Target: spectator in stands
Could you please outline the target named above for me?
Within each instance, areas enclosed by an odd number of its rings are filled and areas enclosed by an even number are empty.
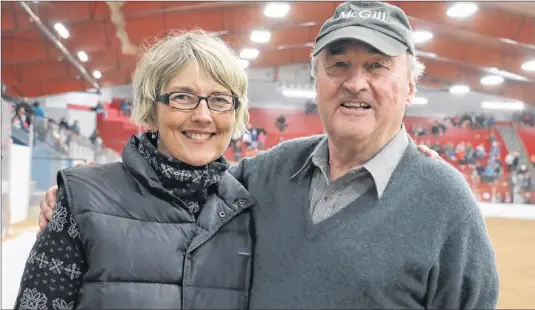
[[[531,189],[531,177],[528,169],[526,165],[521,165],[519,170],[517,174],[518,178],[518,183],[520,187],[520,190],[527,190]]]
[[[461,116],[457,115],[454,115],[452,119],[451,118],[452,125],[457,127],[461,126],[462,120]]]
[[[431,132],[433,136],[438,137],[440,134],[440,125],[438,121],[436,120],[435,120],[432,125],[431,128]]]
[[[470,126],[472,125],[472,116],[468,113],[464,113],[461,118],[461,127]]]
[[[522,119],[524,124],[531,127],[535,126],[535,118],[533,113],[529,112],[524,112],[523,115],[523,119]]]
[[[522,203],[527,204],[532,204],[531,193],[529,192],[525,192],[524,195],[524,202]]]
[[[34,114],[36,118],[45,118],[46,116],[44,109],[41,107],[39,102],[37,101],[36,100],[33,104],[33,109],[32,107],[33,114]]]
[[[280,132],[284,132],[284,131],[288,126],[286,119],[282,113],[276,120],[276,125]]]
[[[479,126],[477,122],[477,117],[473,111],[470,115],[470,119],[469,124],[472,129],[478,129],[479,127]]]
[[[478,145],[475,150],[476,159],[479,160],[480,160],[486,157],[486,152],[485,147],[483,143],[478,144]]]
[[[474,127],[478,128],[482,128],[486,127],[486,116],[482,113],[475,117],[475,122],[476,126]]]
[[[77,135],[79,135],[81,131],[80,125],[78,120],[74,120],[71,126],[69,126],[69,130],[73,133]]]
[[[251,136],[251,148],[256,149],[258,148],[258,130],[256,128],[252,128],[251,130],[250,128]]]
[[[29,125],[27,121],[26,111],[24,107],[25,106],[20,105],[16,107],[16,113],[13,117],[12,120],[12,126],[15,128],[24,130],[29,133]]]
[[[447,143],[444,149],[444,153],[445,153],[447,159],[451,161],[456,161],[457,159],[456,155],[455,148],[454,148],[452,143]]]
[[[476,160],[475,151],[471,143],[469,143],[466,145],[465,156],[465,162],[468,164],[475,164]]]
[[[518,151],[514,151],[513,153],[514,157],[512,169],[517,172],[520,161],[520,152]]]
[[[502,176],[503,170],[503,165],[501,159],[498,157],[496,157],[495,162],[495,169],[496,175],[498,178]]]
[[[212,35],[197,31],[168,37],[157,43],[143,55],[134,73],[133,84],[136,101],[131,118],[140,125],[150,127],[150,132],[132,136],[125,146],[121,162],[104,165],[75,168],[60,172],[58,179],[58,203],[54,218],[36,241],[27,263],[15,309],[99,308],[146,309],[202,309],[215,308],[244,309],[248,307],[254,245],[250,211],[254,201],[248,192],[227,170],[229,165],[222,157],[232,136],[244,131],[247,118],[247,77],[237,57],[224,41]],[[37,257],[51,262],[52,269],[40,269]],[[39,296],[41,304],[37,307],[35,296]]]
[[[427,135],[428,131],[425,127],[420,124],[416,124],[413,129],[413,134],[417,137],[419,137]]]
[[[532,113],[528,111],[523,111],[525,112],[518,113],[514,113],[513,116],[513,122],[516,124],[523,126],[534,126],[535,124],[535,115]]]
[[[466,161],[465,162],[466,149],[465,144],[464,142],[460,142],[457,146],[455,150],[456,157],[458,160],[459,164],[463,165]]]
[[[34,141],[37,140],[44,141],[46,137],[46,117],[44,109],[41,107],[39,102],[36,100],[33,104],[33,114],[35,115],[34,124]]]
[[[507,172],[511,172],[513,169],[513,163],[515,158],[512,152],[511,152],[507,154],[505,158],[506,168],[507,166]]]
[[[479,162],[476,162],[476,166],[475,169],[478,175],[481,177],[484,175],[485,171],[485,167],[481,161],[477,161]]]
[[[500,192],[498,192],[493,196],[492,203],[503,203],[503,197],[502,197]]]
[[[90,109],[95,112],[100,113],[104,111],[104,106],[101,100],[98,100],[96,105],[92,108]]]
[[[494,131],[491,131],[489,135],[489,141],[491,145],[495,142],[497,141]]]
[[[472,170],[471,175],[470,173],[471,181],[473,186],[479,184],[481,180],[481,178],[478,172],[476,167],[475,166]]]
[[[240,139],[236,139],[233,144],[233,147],[234,159],[237,163],[241,158],[242,152],[242,143]]]
[[[245,131],[247,132],[244,132],[241,139],[242,139],[241,143],[245,146],[245,150],[247,150],[251,148],[252,140],[252,136],[250,131]]]
[[[264,150],[266,146],[267,136],[266,131],[262,128],[259,129],[258,138],[258,149],[260,150]]]
[[[123,115],[128,116],[130,115],[132,106],[132,103],[130,99],[124,99],[124,100],[120,102],[120,108]]]
[[[495,142],[492,142],[489,152],[489,156],[491,156],[500,157],[501,153],[501,150],[498,142],[497,141],[493,141]]]
[[[520,157],[520,153],[518,151],[515,151],[508,153],[506,157],[505,158],[505,162],[507,166],[507,170],[508,172],[517,171]]]
[[[59,124],[59,126],[61,129],[65,129],[68,130],[70,126],[69,125],[68,121],[67,121],[66,117],[61,117]]]
[[[496,125],[496,120],[494,116],[492,115],[490,115],[487,120],[486,123],[487,127],[492,128],[494,128]]]
[[[29,100],[27,97],[25,97],[20,104],[25,109],[26,121],[27,125],[30,126],[32,122],[33,112],[33,107],[30,105]]]
[[[483,174],[483,178],[482,178],[486,183],[490,183],[494,182],[497,176],[496,171],[496,165],[494,165],[488,164]]]
[[[96,144],[98,139],[100,138],[98,131],[98,129],[95,129],[89,137],[89,141],[94,144]]]
[[[503,199],[503,203],[509,204],[513,202],[512,196],[510,192],[505,192],[504,198]]]
[[[440,155],[443,153],[443,150],[439,141],[437,139],[433,145],[432,144],[430,148],[436,152]]]

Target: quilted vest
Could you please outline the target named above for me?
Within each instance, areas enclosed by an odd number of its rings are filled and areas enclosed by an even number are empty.
[[[123,152],[123,162],[93,166],[75,167],[61,171],[58,175],[58,183],[66,188],[69,206],[79,229],[88,266],[77,301],[77,308],[92,309],[247,309],[251,277],[253,242],[250,209],[254,202],[252,198],[241,184],[226,171],[214,194],[210,194],[197,220],[183,208],[180,201],[163,188],[152,167],[138,152],[134,145],[128,143]]]

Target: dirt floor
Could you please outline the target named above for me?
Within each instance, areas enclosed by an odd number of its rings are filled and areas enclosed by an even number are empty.
[[[486,218],[487,227],[497,254],[497,260],[500,279],[500,296],[498,304],[498,309],[535,309],[535,220],[526,220],[495,218]]]

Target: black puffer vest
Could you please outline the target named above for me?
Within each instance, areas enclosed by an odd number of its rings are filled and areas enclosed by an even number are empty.
[[[206,309],[210,308],[247,309],[251,276],[253,241],[250,208],[253,204],[253,199],[242,185],[226,171],[215,193],[209,196],[197,220],[180,206],[180,202],[163,187],[153,169],[130,142],[123,151],[123,163],[119,163],[71,168],[60,172],[58,176],[58,183],[66,188],[70,209],[79,227],[88,266],[78,298],[77,308],[94,309]]]

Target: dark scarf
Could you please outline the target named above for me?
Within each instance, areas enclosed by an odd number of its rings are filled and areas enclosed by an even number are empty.
[[[218,183],[229,166],[228,162],[222,157],[204,166],[192,166],[177,159],[165,155],[157,150],[157,139],[153,139],[149,133],[145,133],[139,136],[138,152],[150,163],[162,183],[163,187],[171,191],[171,194],[183,201],[187,209],[197,218],[209,194],[209,188]]]

